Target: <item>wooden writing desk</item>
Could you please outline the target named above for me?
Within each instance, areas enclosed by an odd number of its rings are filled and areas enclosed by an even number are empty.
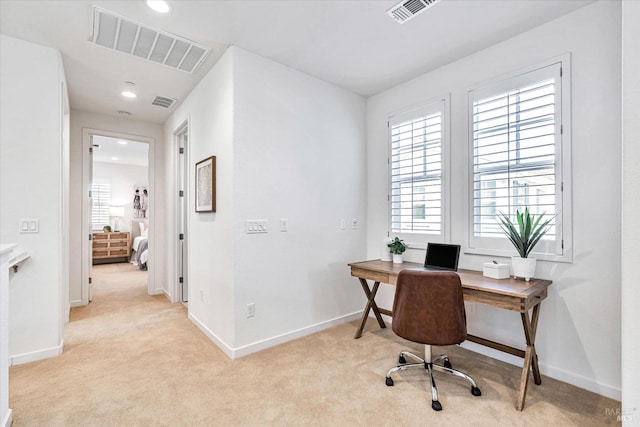
[[[464,297],[465,301],[485,304],[495,307],[520,312],[526,341],[526,349],[523,350],[471,335],[467,335],[467,340],[524,358],[518,401],[516,407],[519,411],[523,410],[528,383],[529,371],[533,371],[534,380],[537,385],[541,384],[541,377],[538,364],[538,359],[535,349],[535,338],[541,303],[547,297],[547,288],[552,282],[548,280],[532,279],[528,282],[523,280],[507,279],[498,280],[484,277],[481,272],[468,270],[458,270],[458,274],[461,279]],[[406,262],[399,264],[378,260],[353,263],[349,264],[351,268],[351,275],[358,278],[367,297],[367,303],[364,310],[360,326],[355,335],[356,339],[361,337],[370,311],[373,312],[381,328],[387,327],[382,319],[381,314],[392,316],[392,311],[377,307],[375,297],[380,283],[395,285],[399,272],[405,269],[422,268],[422,264]],[[367,280],[374,281],[373,287],[369,287]],[[528,313],[532,309],[531,317]]]

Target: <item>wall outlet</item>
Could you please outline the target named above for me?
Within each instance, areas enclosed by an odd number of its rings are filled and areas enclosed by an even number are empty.
[[[352,225],[351,223],[352,230],[356,230],[358,227],[358,220],[357,218],[353,218],[352,221]]]
[[[255,303],[251,303],[247,304],[247,318],[250,318],[255,316]]]
[[[341,219],[340,224],[340,228],[341,230],[345,230],[346,228],[346,221],[345,219]]]
[[[280,221],[280,231],[282,232],[286,232],[288,228],[288,223],[286,218],[281,218]]]

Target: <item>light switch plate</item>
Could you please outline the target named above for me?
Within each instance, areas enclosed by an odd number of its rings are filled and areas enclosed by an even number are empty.
[[[20,219],[19,222],[19,233],[23,234],[28,233],[38,233],[39,231],[39,220],[37,219]]]
[[[268,222],[267,220],[247,220],[246,223],[246,234],[266,233],[268,232],[267,228]]]

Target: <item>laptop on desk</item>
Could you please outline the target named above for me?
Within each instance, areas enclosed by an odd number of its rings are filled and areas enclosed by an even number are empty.
[[[460,245],[436,243],[428,243],[424,266],[424,269],[430,271],[457,271],[460,251]]]

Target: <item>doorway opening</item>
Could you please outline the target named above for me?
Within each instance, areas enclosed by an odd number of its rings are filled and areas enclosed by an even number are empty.
[[[155,229],[153,222],[154,208],[153,186],[154,180],[154,139],[108,131],[84,128],[83,133],[83,186],[84,196],[82,202],[82,235],[89,238],[82,240],[82,277],[80,294],[82,306],[88,304],[92,298],[92,272],[94,264],[114,263],[118,262],[135,263],[137,267],[147,271],[147,294],[155,294],[155,266],[153,248]]]

